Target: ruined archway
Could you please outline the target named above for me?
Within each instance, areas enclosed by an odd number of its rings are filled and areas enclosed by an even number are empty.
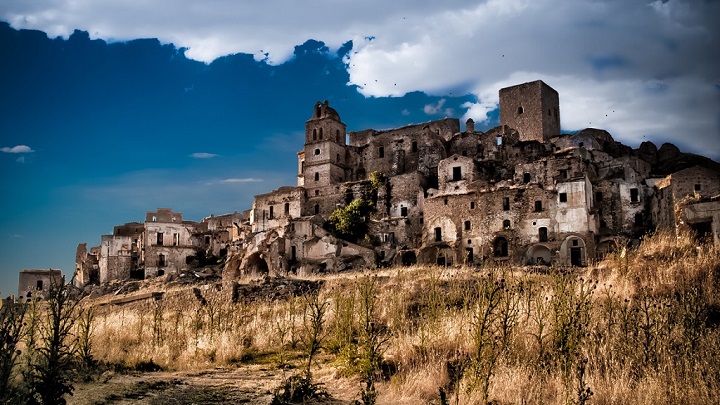
[[[269,267],[267,262],[260,253],[256,253],[248,257],[244,273],[251,275],[265,275],[269,273]]]
[[[539,245],[534,245],[529,248],[526,255],[527,263],[531,265],[550,265],[552,258],[552,252],[548,247],[544,245],[538,244]]]
[[[417,263],[417,259],[416,255],[414,251],[407,251],[403,252],[401,257],[402,265],[407,266],[415,265]]]

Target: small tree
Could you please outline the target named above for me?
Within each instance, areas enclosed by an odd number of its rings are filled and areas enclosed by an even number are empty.
[[[331,215],[328,221],[330,226],[330,229],[340,237],[347,240],[355,241],[363,238],[367,232],[367,227],[368,217],[374,209],[374,205],[371,200],[363,198],[352,201],[347,206],[336,209]]]
[[[71,298],[70,292],[65,286],[52,283],[48,294],[45,311],[45,318],[39,325],[39,339],[34,358],[29,366],[27,383],[31,396],[30,400],[42,404],[66,404],[64,397],[67,393],[72,395],[73,387],[71,378],[74,371],[76,350],[71,342],[73,325],[77,319],[78,315],[77,307],[78,303]]]
[[[17,400],[18,392],[12,381],[15,365],[20,352],[17,348],[18,344],[23,337],[24,331],[23,325],[25,314],[25,307],[21,305],[8,304],[0,308],[0,403],[12,403]]]

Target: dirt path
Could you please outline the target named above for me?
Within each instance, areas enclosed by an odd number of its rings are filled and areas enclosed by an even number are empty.
[[[269,404],[272,397],[272,390],[279,385],[283,378],[282,371],[265,366],[251,365],[235,369],[215,369],[198,372],[162,372],[103,375],[97,382],[76,384],[74,395],[68,398],[68,404],[87,405],[118,404],[177,405],[204,404]],[[328,372],[320,372],[317,380],[324,383],[331,397],[314,403],[319,404],[352,404],[352,397],[348,390],[350,384],[346,381],[335,381]]]

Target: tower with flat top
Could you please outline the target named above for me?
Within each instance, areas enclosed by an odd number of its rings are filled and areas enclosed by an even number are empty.
[[[540,80],[538,80],[500,89],[499,93],[500,105],[500,124],[516,129],[519,133],[521,141],[532,141],[547,142],[551,137],[560,135],[560,117],[558,92]]]

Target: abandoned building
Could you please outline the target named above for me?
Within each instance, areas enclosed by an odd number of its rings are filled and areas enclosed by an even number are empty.
[[[18,299],[20,303],[39,297],[46,298],[50,290],[51,286],[63,286],[64,282],[61,270],[57,269],[26,269],[19,272]]]
[[[247,274],[303,274],[397,264],[432,263],[442,265],[496,263],[584,266],[657,227],[673,230],[688,225],[698,234],[720,244],[720,164],[704,157],[682,153],[668,143],[659,148],[647,141],[636,150],[615,141],[607,131],[590,128],[571,134],[560,134],[559,94],[540,80],[500,89],[500,125],[486,132],[476,131],[473,119],[468,119],[462,132],[459,120],[450,118],[381,131],[370,129],[348,133],[338,113],[326,101],[316,103],[305,126],[305,146],[298,153],[298,184],[256,196],[251,211],[222,218],[214,216],[199,223],[183,221],[181,215],[164,208],[147,215],[145,222],[120,225],[95,248],[78,247],[76,281],[78,285],[126,277],[150,277],[184,268],[198,252],[226,257],[223,277],[232,278]],[[331,225],[333,213],[359,201],[369,203],[373,210],[364,214],[362,234],[344,237]]]

